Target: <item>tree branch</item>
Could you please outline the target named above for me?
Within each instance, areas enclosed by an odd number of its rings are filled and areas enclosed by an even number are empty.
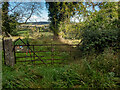
[[[28,21],[28,18],[29,20],[32,15],[34,10],[34,5],[32,5],[32,7],[31,12],[29,16],[26,20],[25,23]]]
[[[21,4],[23,3],[20,3],[17,5],[12,9],[9,11],[12,11]]]

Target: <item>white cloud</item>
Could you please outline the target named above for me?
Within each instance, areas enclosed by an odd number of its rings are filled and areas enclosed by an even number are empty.
[[[70,19],[72,20],[70,21],[75,22],[79,22],[80,20],[83,21],[83,17],[81,16],[76,15]]]
[[[42,14],[42,17],[36,15],[32,15],[30,19],[29,18],[28,22],[37,22],[44,21],[48,21],[49,17],[48,16],[44,16],[44,18]],[[76,15],[70,19],[72,20],[70,21],[75,22],[73,21],[78,22],[79,22],[80,18],[81,20],[82,21],[83,21],[83,17],[82,16],[80,17],[77,15]]]
[[[70,19],[72,20],[70,21],[75,22],[79,22],[79,20],[75,17],[74,17]]]
[[[44,21],[48,21],[49,17],[45,16],[46,17],[41,17],[36,15],[32,15],[30,19],[29,18],[28,22],[37,22]]]

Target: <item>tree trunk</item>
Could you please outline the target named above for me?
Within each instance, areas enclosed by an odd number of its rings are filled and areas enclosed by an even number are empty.
[[[120,21],[120,0],[118,3],[118,18]]]
[[[54,34],[53,39],[54,40],[61,40],[62,38],[62,36],[58,34]]]
[[[120,0],[118,3],[118,24],[117,22],[118,26],[117,24],[118,28],[120,28],[120,23],[119,25],[120,21]],[[118,35],[118,41],[120,41],[120,29],[119,31],[119,35],[118,33],[119,37]],[[120,44],[119,43],[119,45],[120,45]]]

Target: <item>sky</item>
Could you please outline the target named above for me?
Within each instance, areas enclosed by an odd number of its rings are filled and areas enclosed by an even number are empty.
[[[48,11],[45,4],[45,0],[42,0],[43,4],[42,2],[43,8],[42,9],[44,10],[41,10],[41,17],[35,14],[31,16],[31,18],[27,21],[30,22],[43,22],[41,21],[46,22],[48,22],[49,17],[48,16]],[[75,16],[71,18],[71,21],[79,22],[79,19],[75,18],[79,16],[75,15]],[[99,8],[97,7],[95,7],[98,12],[99,10]],[[91,10],[92,12],[92,8],[91,7],[87,10]],[[12,2],[11,5],[13,5],[14,6]],[[83,17],[78,17],[81,18]],[[83,22],[83,19],[82,20]]]
[[[31,19],[27,21],[29,22],[36,22],[37,21],[38,22],[43,21],[47,22],[49,18],[48,15],[48,9],[46,8],[45,1],[44,2],[44,7],[42,11],[41,9],[41,17],[36,15],[32,15],[32,17],[30,18]]]
[[[44,8],[40,9],[39,9],[41,13],[39,17],[37,14],[33,14],[29,20],[26,22],[37,22],[44,21],[48,21],[49,17],[48,19],[48,9],[47,9],[45,4],[45,0],[42,0],[41,4],[42,2],[42,7]],[[16,6],[15,2],[10,2],[10,9],[9,7],[10,10]],[[9,12],[9,14],[12,14],[12,12]],[[18,3],[19,3],[19,2],[18,1]],[[32,2],[31,1],[31,3],[32,3]],[[20,6],[19,5],[19,7],[20,7]],[[17,10],[17,9],[16,8],[16,10]],[[21,13],[22,13],[22,12],[21,11]],[[25,17],[25,19],[26,19],[26,18]]]
[[[48,16],[48,11],[45,5],[45,0],[44,2],[44,8],[42,12],[42,16],[41,14],[42,17],[36,16],[38,15],[34,15],[30,18],[31,19],[27,21],[30,22],[33,21],[31,22],[36,22],[37,19],[37,22],[42,21],[48,21],[49,17]],[[75,22],[73,21],[78,22],[79,22],[79,19],[75,18],[79,16],[76,15],[70,19],[72,20],[71,21]],[[97,5],[95,8],[98,12],[99,10],[98,6]],[[92,7],[91,7],[87,10],[91,10],[92,12]],[[78,17],[81,18],[83,17]],[[82,20],[83,22],[83,19]]]
[[[34,15],[30,18],[31,19],[27,21],[30,22],[33,21],[31,22],[36,22],[37,19],[37,22],[44,21],[48,21],[49,17],[48,16],[48,11],[45,5],[45,0],[44,2],[44,8],[42,12],[42,16],[41,14],[42,17],[36,16],[38,15]],[[75,22],[79,22],[79,19],[75,18],[79,16],[76,15],[75,16],[71,18],[71,21]],[[95,8],[98,12],[99,10],[98,6],[97,5]],[[92,12],[92,7],[91,7],[87,10],[91,10]],[[78,17],[81,18],[83,17]],[[82,20],[83,22],[83,19]]]

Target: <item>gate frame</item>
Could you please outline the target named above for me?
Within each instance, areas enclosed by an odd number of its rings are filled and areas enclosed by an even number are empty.
[[[31,60],[32,63],[33,61],[37,61],[35,60],[35,57],[38,57],[38,60],[41,61],[42,63],[39,64],[45,64],[45,65],[50,63],[45,63],[41,58],[42,56],[39,56],[35,52],[39,52],[39,51],[35,51],[34,47],[35,48],[35,46],[51,46],[51,50],[50,51],[46,51],[46,52],[51,52],[51,57],[52,57],[52,59],[48,59],[48,60],[51,60],[51,63],[50,64],[58,63],[58,62],[54,62],[55,60],[63,60],[63,59],[56,59],[54,58],[54,54],[53,54],[55,50],[54,50],[53,46],[77,46],[78,44],[69,45],[69,44],[53,44],[51,43],[51,44],[30,45],[25,43],[20,37],[17,39],[12,43],[13,45],[12,45],[12,51],[14,54],[13,56],[14,56],[14,64],[16,64],[17,61],[16,60],[17,57],[16,57],[16,49],[15,49],[16,46],[27,46],[31,52],[31,53],[33,53],[33,58],[34,58],[34,60]],[[3,51],[4,51],[4,64],[6,64],[6,62],[5,59],[7,58],[5,57],[4,37],[2,39],[3,42],[2,43],[3,43]],[[68,50],[57,50],[61,52],[65,52],[68,51],[70,55],[71,58],[71,52],[75,52],[71,50],[71,47],[69,51]],[[24,45],[15,45],[16,42],[17,42],[19,39]],[[33,50],[31,49],[30,46],[33,46]],[[40,52],[45,52],[45,51],[40,51]],[[79,50],[75,50],[75,51],[79,51]],[[22,53],[22,52],[21,52]],[[24,52],[23,52],[24,53]],[[47,60],[47,59],[46,59]],[[65,59],[64,59],[65,60]]]

